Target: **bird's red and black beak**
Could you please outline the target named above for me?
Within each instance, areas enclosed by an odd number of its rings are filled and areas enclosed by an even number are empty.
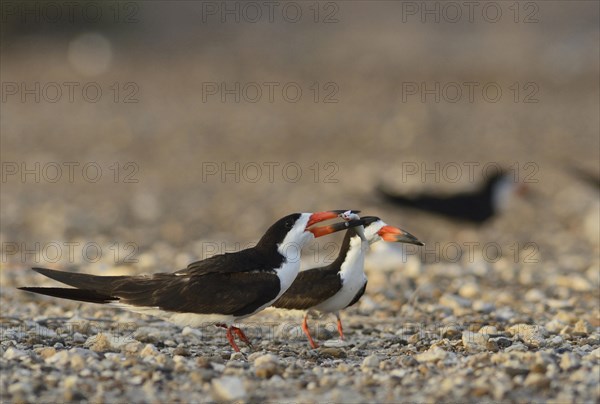
[[[340,222],[329,225],[314,227],[307,230],[314,234],[315,239],[316,238],[336,232],[348,229],[352,227],[360,226],[365,224],[364,220],[361,219],[357,220],[353,220]]]
[[[348,210],[332,210],[330,211],[326,211],[313,213],[310,217],[306,227],[309,227],[315,224],[323,221],[337,218],[341,214]],[[361,211],[356,210],[352,210],[351,213],[357,213]]]
[[[379,230],[378,234],[384,241],[393,242],[399,242],[421,246],[424,246],[424,243],[419,240],[411,234],[401,229],[392,226],[386,225]]]

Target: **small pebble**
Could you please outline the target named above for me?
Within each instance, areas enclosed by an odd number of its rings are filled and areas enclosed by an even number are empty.
[[[323,357],[342,358],[346,358],[347,356],[346,352],[344,349],[332,347],[321,347],[320,349],[319,347],[319,352]]]
[[[51,347],[45,347],[47,348],[42,348],[38,353],[41,358],[46,359],[56,354],[57,352],[55,348]]]
[[[241,378],[233,376],[225,376],[220,378],[212,380],[212,394],[214,399],[218,401],[231,401],[244,399],[246,397],[247,393]]]
[[[575,368],[579,367],[580,363],[580,360],[576,354],[566,352],[561,355],[560,360],[560,368],[564,371],[568,371]]]
[[[23,358],[28,356],[27,352],[11,347],[5,351],[5,352],[3,356],[4,359],[9,360],[13,360]]]
[[[443,349],[439,347],[434,347],[424,352],[416,355],[415,359],[420,362],[436,362],[444,359],[448,356],[448,352]]]
[[[481,327],[478,332],[481,334],[494,335],[498,334],[498,330],[495,326],[491,326],[487,325],[482,327]]]
[[[140,356],[142,357],[157,356],[159,353],[157,349],[154,345],[150,344],[147,344],[140,352]]]
[[[536,325],[522,324],[517,324],[508,328],[508,331],[514,335],[518,336],[524,343],[528,345],[536,348],[544,345],[545,341],[545,337],[547,334],[546,330],[541,326]]]
[[[376,355],[370,355],[366,357],[365,358],[360,366],[364,369],[369,369],[376,368],[380,365],[380,360],[378,356]]]
[[[490,337],[486,334],[475,333],[470,331],[463,331],[462,336],[462,341],[463,345],[467,351],[472,352],[484,351],[488,349],[487,343]]]
[[[538,289],[530,289],[525,293],[524,297],[526,301],[531,302],[538,302],[542,301],[546,299],[546,297],[544,293]]]
[[[241,352],[232,352],[230,356],[229,361],[241,361],[245,360],[245,357],[243,353]]]
[[[499,349],[503,349],[511,346],[513,343],[511,339],[504,337],[497,337],[495,338],[490,338],[489,342],[490,341],[492,341],[496,343],[496,345]]]
[[[533,387],[539,389],[544,389],[549,387],[551,381],[543,374],[533,372],[528,374],[524,381],[524,385],[528,387]]]
[[[593,333],[593,328],[587,321],[583,320],[579,320],[575,325],[572,330],[572,334],[578,336],[588,336],[592,331]]]

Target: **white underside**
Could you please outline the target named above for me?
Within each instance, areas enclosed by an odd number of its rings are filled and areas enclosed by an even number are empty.
[[[156,307],[144,307],[136,306],[120,303],[113,303],[112,306],[131,311],[136,313],[148,315],[168,321],[182,327],[188,326],[190,327],[197,328],[209,324],[223,324],[230,325],[240,319],[231,315],[219,314],[180,313],[164,311]]]
[[[368,250],[368,242],[362,240],[358,237],[353,237],[350,243],[350,247],[346,259],[342,265],[340,271],[342,282],[342,288],[333,296],[312,308],[325,313],[336,312],[348,306],[355,296],[363,287],[368,280],[364,272],[364,261],[366,250]]]

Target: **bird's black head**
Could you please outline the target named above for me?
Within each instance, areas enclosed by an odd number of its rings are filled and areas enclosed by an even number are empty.
[[[380,218],[373,216],[364,216],[359,219],[365,229],[371,224],[376,222],[380,220]],[[359,235],[360,230],[360,227],[353,227],[348,229],[345,236],[345,240],[349,240],[353,237]]]
[[[341,222],[331,225],[314,227],[315,224],[328,220],[337,218],[345,210],[332,210],[312,213],[297,213],[286,216],[280,219],[270,227],[258,243],[256,247],[263,250],[269,250],[283,248],[284,250],[291,246],[300,249],[308,242],[314,238],[319,237],[356,226],[362,225],[362,221],[356,220],[352,220],[348,222]]]
[[[378,217],[372,216],[364,216],[361,218],[364,222],[364,227],[366,227],[371,224],[380,220],[382,220]]]
[[[292,213],[280,219],[271,225],[257,244],[257,247],[262,248],[270,248],[275,247],[279,244],[282,243],[286,236],[302,216],[302,213]]]

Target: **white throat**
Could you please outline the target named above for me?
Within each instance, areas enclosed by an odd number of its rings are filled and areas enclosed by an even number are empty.
[[[347,252],[345,260],[341,267],[340,274],[343,282],[344,282],[350,279],[362,279],[364,275],[364,261],[366,252],[369,247],[368,241],[364,241],[359,237],[356,236],[351,238],[348,252]]]
[[[360,236],[353,236],[350,241],[350,245],[344,261],[340,269],[340,275],[342,282],[342,288],[334,295],[328,299],[313,308],[323,312],[336,312],[348,306],[358,293],[364,286],[367,280],[364,270],[364,264],[365,254],[369,247],[368,241],[362,240]]]
[[[314,239],[314,235],[310,232],[305,230],[311,214],[307,213],[302,213],[300,217],[296,222],[293,227],[288,233],[284,239],[278,246],[277,251],[284,257],[284,261],[281,267],[276,269],[281,281],[281,289],[278,297],[282,295],[292,284],[299,272],[301,264],[301,250],[308,242]]]

